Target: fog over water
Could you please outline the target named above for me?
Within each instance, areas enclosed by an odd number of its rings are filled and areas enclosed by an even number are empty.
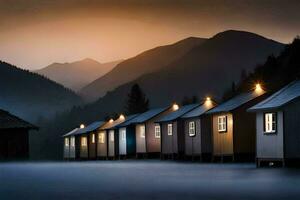
[[[0,163],[0,199],[94,199],[208,199],[298,199],[300,194],[299,186],[300,184],[300,170],[294,169],[271,168],[256,169],[255,164],[207,164],[148,160],[146,161],[138,161],[129,160],[125,161],[63,162],[27,163]]]

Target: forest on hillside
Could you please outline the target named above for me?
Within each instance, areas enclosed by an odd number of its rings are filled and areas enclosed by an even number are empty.
[[[53,116],[57,113],[71,108],[75,105],[80,105],[82,102],[81,98],[69,89],[68,89],[45,77],[29,71],[27,70],[21,69],[8,63],[0,61],[0,89],[1,93],[0,100],[0,108],[11,112],[12,113],[33,123],[42,118],[49,118]]]

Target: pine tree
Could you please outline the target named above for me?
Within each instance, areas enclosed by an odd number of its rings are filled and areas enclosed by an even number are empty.
[[[128,94],[128,98],[126,106],[126,113],[128,114],[132,114],[141,113],[147,111],[149,108],[149,101],[146,97],[146,96],[138,84],[134,84],[131,89],[130,93]]]

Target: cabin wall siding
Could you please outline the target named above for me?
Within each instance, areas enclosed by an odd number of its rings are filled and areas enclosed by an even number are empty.
[[[184,120],[184,124],[185,142],[185,155],[189,155],[187,156],[194,155],[199,155],[202,153],[201,146],[201,123],[200,118],[191,118],[193,119],[188,119]],[[195,131],[196,135],[194,136],[190,136],[189,133],[189,123],[191,122],[195,122]]]
[[[26,129],[19,129],[15,128],[17,129],[9,129],[11,130],[5,129],[1,129],[0,132],[1,137],[0,142],[0,160],[13,159],[28,159],[29,157],[29,137],[28,130]]]
[[[163,122],[165,123],[161,123],[161,130],[162,152],[163,154],[167,154],[178,153],[177,132],[177,122]],[[172,123],[173,132],[172,135],[168,135],[167,128],[169,123]]]
[[[71,158],[70,157],[70,137],[64,137],[64,150],[63,155],[65,159]],[[69,146],[66,146],[65,143],[65,139],[68,138],[69,140]]]
[[[119,128],[118,132],[119,136],[119,154],[122,155],[126,155],[127,153],[127,128],[123,127],[124,128]],[[126,140],[122,139],[121,135],[122,131],[125,131],[125,139]]]
[[[136,153],[136,140],[135,125],[131,125],[126,128],[126,147],[127,155],[135,155]]]
[[[146,147],[146,137],[141,137],[141,126],[145,126],[145,124],[137,124],[135,128],[136,128],[135,133],[136,131],[136,153],[145,153],[147,152]],[[148,127],[145,127],[145,131],[147,128]]]
[[[160,124],[154,122],[158,121],[161,118],[167,115],[172,112],[173,112],[173,108],[170,108],[165,111],[159,114],[146,122],[146,144],[147,152],[150,153],[160,153],[161,151],[161,138],[156,138],[155,135],[155,126]]]
[[[296,158],[300,158],[300,119],[299,115],[300,111],[300,100],[295,101],[288,104],[283,108],[284,116],[284,122],[283,120],[284,126],[284,153],[286,158],[290,158],[291,159]]]
[[[97,137],[96,133],[93,132],[89,134],[88,145],[89,143],[88,151],[89,149],[89,158],[94,159],[96,158],[96,151]],[[93,144],[92,139],[92,135],[95,134],[95,141]]]
[[[115,148],[115,143],[116,139],[115,130],[109,130],[108,133],[108,156],[110,157],[114,157],[116,155]],[[114,139],[112,141],[111,138],[111,134]]]
[[[200,120],[201,126],[201,149],[202,153],[207,153],[211,154],[212,152],[213,145],[212,132],[212,120],[211,116],[207,115],[203,115],[205,116],[201,116]]]
[[[83,140],[81,139],[85,137],[86,139],[87,137],[87,145],[85,146],[82,145],[81,141],[80,142],[80,158],[88,158],[88,144],[89,139],[88,135],[82,135],[80,138],[80,140]]]
[[[265,134],[264,131],[264,113],[259,111],[256,115],[256,152],[257,158],[282,158],[284,157],[283,146],[283,114],[281,111],[277,112],[277,132],[274,134]]]
[[[100,143],[100,140],[98,140],[97,149],[97,157],[107,157],[107,134],[105,130],[101,130],[98,132],[98,136],[97,136],[99,139],[99,134],[104,134],[104,143]]]
[[[250,106],[246,105],[241,107],[233,112],[233,137],[234,153],[241,154],[248,154],[255,155],[256,149],[256,117],[255,113],[247,112],[246,110]]]
[[[219,114],[214,114],[213,117],[213,154],[216,155],[232,155],[233,153],[233,117],[231,113],[221,113]],[[225,115],[227,116],[227,131],[225,132],[220,133],[218,130],[218,116],[222,116]]]
[[[69,148],[70,146],[69,151],[69,158],[74,159],[76,158],[76,141],[75,136],[71,136],[70,140],[70,144]],[[74,138],[75,143],[73,147],[71,144],[71,138]]]

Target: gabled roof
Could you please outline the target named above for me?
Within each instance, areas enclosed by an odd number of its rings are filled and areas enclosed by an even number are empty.
[[[74,135],[78,135],[91,132],[94,131],[104,125],[107,122],[101,121],[96,121],[89,125],[84,128],[76,128],[64,135],[62,136],[64,137]]]
[[[149,120],[163,112],[169,108],[170,107],[167,107],[163,108],[158,108],[149,110],[145,112],[130,120],[128,120],[125,122],[119,125],[119,127],[123,127],[133,124],[143,123]]]
[[[39,128],[35,126],[30,123],[25,121],[26,120],[21,119],[18,117],[9,113],[10,112],[5,111],[0,109],[0,129],[11,129],[16,128],[33,129],[37,129]]]
[[[107,123],[100,129],[104,130],[113,129],[115,128],[120,124],[124,122],[126,122],[126,120],[130,120],[136,117],[137,116],[139,115],[137,114],[133,114],[135,115],[130,115],[126,117],[125,118],[124,120],[118,119],[110,123],[110,122]]]
[[[208,111],[207,114],[219,113],[220,112],[229,112],[234,110],[248,102],[264,94],[265,93],[264,91],[260,92],[250,91],[252,92],[243,93],[234,97],[214,108]]]
[[[287,104],[293,100],[299,97],[300,97],[300,81],[298,80],[292,82],[275,93],[263,101],[262,101],[259,103],[250,108],[249,111],[263,110],[272,109],[278,108],[283,106]]]
[[[62,136],[63,137],[71,136],[72,135],[78,131],[79,129],[80,128],[76,128],[74,129]]]
[[[194,109],[188,112],[182,116],[180,117],[183,118],[190,118],[199,117],[203,114],[206,113],[206,112],[214,107],[215,107],[216,104],[213,102],[208,103],[210,104],[203,103],[201,106],[197,107]]]
[[[175,120],[182,116],[188,112],[194,109],[199,106],[201,105],[199,104],[189,104],[191,105],[186,105],[181,107],[176,111],[172,112],[169,114],[163,117],[157,121],[158,123],[162,122],[166,122]]]

